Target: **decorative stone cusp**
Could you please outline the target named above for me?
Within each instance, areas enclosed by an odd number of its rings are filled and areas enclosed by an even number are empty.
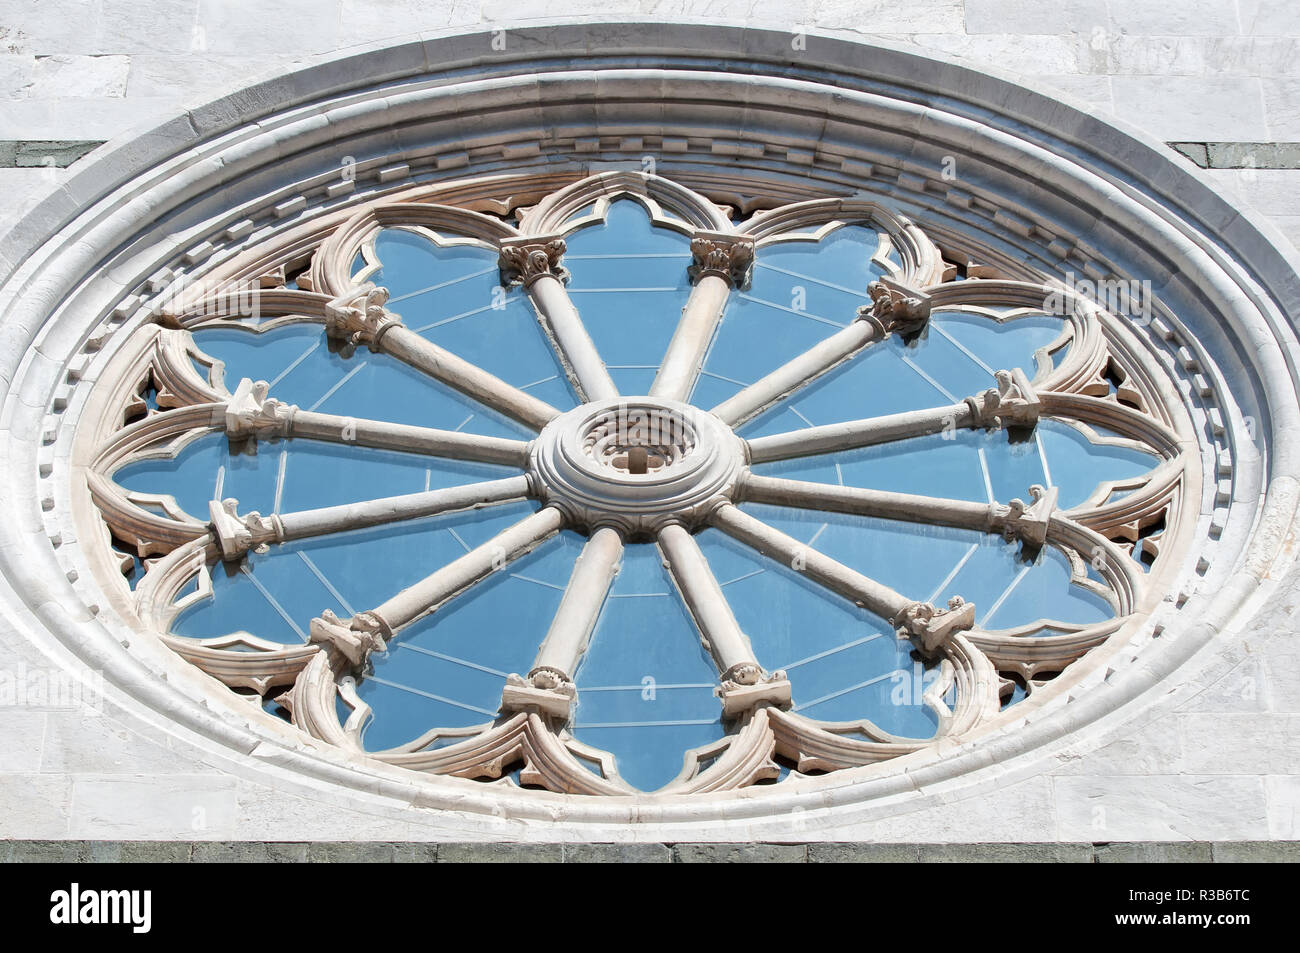
[[[976,416],[976,425],[988,429],[1000,429],[1009,427],[1030,428],[1036,426],[1042,406],[1040,398],[1022,369],[995,371],[996,387],[987,390],[977,397],[965,398]]]
[[[401,319],[385,308],[389,295],[388,289],[367,283],[332,300],[325,305],[325,323],[326,333],[333,338],[346,341],[354,345],[367,344],[372,351],[378,350],[382,336],[392,328],[402,326]]]
[[[1031,549],[1041,548],[1045,544],[1050,518],[1056,507],[1059,491],[1057,487],[1047,489],[1037,483],[1028,488],[1032,503],[1026,505],[1022,499],[1012,499],[995,521],[1006,539],[1018,539]]]
[[[925,656],[932,656],[938,653],[955,633],[973,628],[974,624],[975,605],[964,601],[960,596],[953,596],[946,609],[939,609],[930,603],[918,602],[909,605],[890,622],[896,629],[899,638],[910,639]]]
[[[309,639],[310,643],[327,645],[338,651],[355,666],[363,665],[372,652],[383,651],[392,633],[388,626],[379,616],[371,612],[361,612],[347,620],[341,619],[328,608],[318,617],[311,620],[309,627]]]
[[[576,688],[565,673],[555,668],[543,666],[534,669],[525,679],[514,673],[507,676],[502,699],[502,712],[537,711],[545,717],[567,721],[577,696]]]
[[[227,403],[224,416],[224,426],[227,436],[234,441],[248,438],[267,439],[288,436],[297,407],[268,397],[269,386],[267,382],[243,378]]]
[[[283,541],[283,529],[277,516],[263,517],[255,510],[241,517],[237,511],[238,501],[232,498],[221,501],[214,500],[209,503],[210,525],[222,554],[222,559],[228,561],[240,560],[251,548],[263,553],[270,542]]]
[[[768,675],[758,663],[744,662],[732,666],[722,675],[719,686],[715,691],[722,701],[724,717],[733,718],[762,704],[783,709],[789,708],[792,702],[791,686],[785,672],[778,670]]]

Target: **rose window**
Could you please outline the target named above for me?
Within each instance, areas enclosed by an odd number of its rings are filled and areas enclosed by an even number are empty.
[[[324,232],[270,236],[263,245],[161,289],[156,309],[96,385],[102,413],[82,441],[86,478],[136,618],[186,661],[317,741],[410,770],[595,796],[714,791],[863,767],[990,729],[1121,629],[1177,544],[1189,465],[1180,414],[1129,325],[1088,298],[929,236],[923,227],[868,199],[829,198],[741,209],[653,175],[616,171],[578,180],[530,204],[458,202],[425,188],[370,203]]]

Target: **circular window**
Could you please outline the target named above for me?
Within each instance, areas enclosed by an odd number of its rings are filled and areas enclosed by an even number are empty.
[[[1139,141],[1026,93],[1022,109],[1104,131],[1130,151],[1068,155],[1056,129],[965,101],[929,99],[906,79],[863,78],[829,39],[826,66],[778,77],[759,57],[735,57],[727,72],[704,71],[690,56],[571,55],[366,79],[333,73],[247,121],[213,115],[198,144],[135,171],[9,279],[33,317],[33,342],[9,375],[16,467],[36,497],[15,526],[39,536],[9,579],[60,591],[48,630],[107,669],[128,698],[209,737],[342,784],[475,809],[592,820],[727,812],[736,798],[761,815],[812,799],[822,808],[977,772],[1056,740],[1136,697],[1179,665],[1224,623],[1194,606],[1232,615],[1269,572],[1294,505],[1283,426],[1296,412],[1275,304],[1202,222],[1211,212],[1154,200],[1180,171]]]
[[[1120,319],[1064,286],[996,278],[995,267],[949,264],[923,230],[873,202],[830,197],[744,215],[653,174],[602,172],[493,217],[398,194],[358,211],[312,248],[258,245],[188,287],[174,282],[101,379],[108,411],[83,431],[88,483],[143,624],[195,665],[316,737],[409,768],[594,794],[706,791],[876,763],[975,730],[1030,697],[1129,620],[1188,529],[1184,501],[1197,484],[1177,432],[1191,429],[1180,405],[1163,399],[1158,366],[1129,343]]]

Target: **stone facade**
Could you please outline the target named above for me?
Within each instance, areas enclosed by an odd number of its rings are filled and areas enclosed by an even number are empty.
[[[1300,839],[1300,754],[1290,741],[1300,719],[1295,572],[1268,582],[1249,624],[1226,625],[1169,677],[1161,696],[1118,707],[1088,721],[1085,731],[1036,749],[1026,744],[957,784],[921,770],[881,798],[824,810],[804,805],[780,819],[752,818],[739,801],[733,818],[679,819],[673,826],[692,840],[1078,844],[1203,840],[1241,843]],[[1300,81],[1288,79],[1300,50],[1300,21],[1283,3],[1137,4],[1137,10],[1109,11],[1104,3],[1039,4],[968,0],[882,5],[864,14],[861,4],[812,4],[755,24],[798,36],[791,26],[884,40],[970,65],[1015,70],[1025,83],[1134,123],[1194,158],[1176,160],[1190,168],[1204,143],[1204,178],[1264,209],[1281,232],[1300,234],[1300,170],[1250,167],[1256,152],[1224,150],[1222,142],[1266,143],[1299,138]],[[10,744],[0,753],[0,836],[12,838],[211,841],[463,841],[470,839],[651,841],[644,849],[678,862],[717,853],[622,825],[582,829],[541,820],[435,810],[417,796],[356,797],[323,777],[288,777],[273,747],[239,748],[174,730],[164,721],[47,696],[0,708],[0,726]],[[119,136],[230,86],[254,70],[282,73],[303,59],[379,36],[400,18],[412,30],[465,26],[492,30],[493,22],[460,5],[343,3],[332,17],[278,5],[269,23],[240,13],[238,4],[174,3],[174,16],[159,18],[156,5],[94,6],[90,28],[63,6],[17,7],[0,15],[0,73],[13,100],[0,109],[0,138],[44,168],[0,168],[7,220],[61,188],[74,201],[75,148],[62,145],[44,162],[41,146]],[[3,667],[15,673],[53,670],[61,647],[33,644],[12,612],[0,627]],[[756,16],[709,4],[707,9],[599,5],[605,16]],[[32,611],[57,615],[73,608],[39,603]],[[652,44],[660,35],[654,25],[635,28]],[[903,848],[906,859],[924,859],[925,848]],[[788,859],[816,859],[803,847]]]

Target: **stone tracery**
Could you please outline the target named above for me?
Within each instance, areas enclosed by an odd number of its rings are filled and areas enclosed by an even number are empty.
[[[373,757],[421,771],[491,778],[523,760],[522,780],[567,793],[628,794],[609,757],[594,754],[565,730],[577,696],[573,679],[626,542],[655,539],[717,667],[722,714],[737,726],[724,744],[699,751],[668,794],[738,787],[777,777],[776,756],[804,770],[835,770],[892,758],[935,743],[891,737],[866,722],[850,732],[791,711],[791,680],[757,660],[691,532],[710,525],[759,552],[798,566],[811,581],[877,614],[940,666],[940,683],[928,697],[941,722],[937,739],[958,741],[996,720],[1009,676],[1059,672],[1105,639],[1135,609],[1144,574],[1114,539],[1124,528],[1177,523],[1183,449],[1168,420],[1096,393],[1096,376],[1113,362],[1109,316],[1085,300],[1073,300],[1063,325],[1060,361],[1030,378],[1018,369],[997,369],[995,387],[948,406],[742,440],[733,431],[785,397],[885,339],[923,334],[930,315],[955,301],[1016,308],[1053,293],[1047,285],[992,279],[946,282],[943,258],[921,229],[872,203],[825,199],[777,208],[734,227],[708,199],[654,176],[614,173],[589,177],[556,192],[522,216],[519,231],[483,215],[423,204],[390,203],[358,213],[320,246],[299,289],[263,289],[236,312],[256,311],[259,322],[319,322],[330,337],[390,355],[538,432],[531,443],[317,413],[277,401],[268,383],[241,378],[231,390],[217,367],[204,379],[195,366],[191,329],[248,318],[198,296],[141,333],[142,346],[119,363],[120,375],[160,380],[158,410],[106,434],[88,479],[112,535],[155,561],[136,591],[139,617],[164,631],[183,600],[204,596],[206,575],[217,562],[296,538],[524,499],[538,500],[543,508],[383,603],[342,619],[327,609],[311,621],[307,645],[287,647],[245,636],[220,642],[165,637],[183,656],[234,688],[280,689],[297,726],[320,740],[360,750],[367,709],[355,690],[369,659],[399,633],[567,526],[589,537],[534,664],[508,676],[499,718],[481,731],[439,747],[369,753]],[[940,606],[913,600],[774,529],[741,508],[749,502],[968,529],[1019,540],[1028,551],[1054,546],[1070,559],[1075,583],[1104,596],[1115,617],[1097,625],[1053,625],[1058,634],[981,630],[969,601]],[[756,474],[750,464],[874,445],[951,429],[1029,429],[1047,417],[1106,427],[1163,460],[1145,482],[1062,511],[1052,488],[1026,487],[1027,498],[979,503],[817,484]],[[519,477],[296,513],[241,513],[234,499],[212,504],[207,525],[167,499],[147,500],[113,483],[115,470],[146,455],[172,455],[198,435],[222,431],[233,440],[314,439],[514,465]],[[502,282],[523,284],[583,405],[567,415],[405,328],[384,287],[354,280],[349,265],[376,228],[406,226],[499,248]],[[741,287],[765,240],[806,240],[800,229],[848,220],[879,227],[903,262],[871,287],[857,319],[709,411],[685,404],[732,289]],[[653,214],[692,235],[692,293],[647,397],[620,395],[564,287],[563,232],[596,195],[595,216],[620,191],[640,197]],[[616,420],[632,403],[691,434],[613,441],[607,461],[590,454],[591,420]],[[1138,407],[1159,406],[1159,392],[1133,376]],[[181,597],[183,587],[197,578],[198,592]],[[353,712],[340,724],[339,702]]]

